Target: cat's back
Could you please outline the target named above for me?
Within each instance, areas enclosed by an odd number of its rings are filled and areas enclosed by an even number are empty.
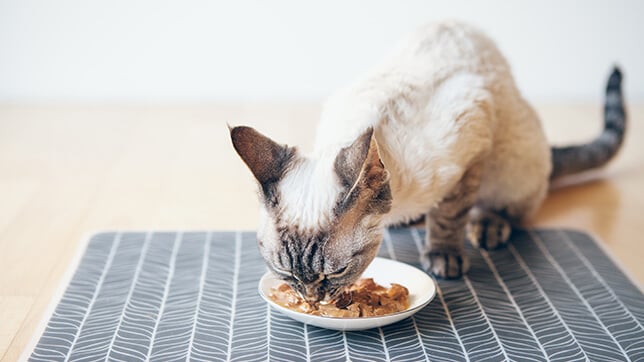
[[[430,23],[423,25],[403,39],[388,60],[383,65],[380,71],[387,72],[394,68],[398,71],[405,70],[417,79],[422,79],[428,82],[437,82],[454,74],[465,71],[483,76],[487,78],[491,76],[505,76],[509,71],[508,64],[493,41],[475,26],[457,21],[450,20],[446,21]]]
[[[509,72],[506,61],[489,38],[473,26],[456,21],[442,21],[423,25],[403,38],[385,60],[378,64],[352,84],[340,90],[327,99],[318,126],[316,150],[324,149],[331,144],[348,144],[368,126],[375,126],[385,105],[397,100],[405,99],[422,108],[429,102],[435,91],[447,80],[456,75],[464,73],[475,75],[489,85],[501,82],[508,78]]]
[[[330,144],[347,145],[368,126],[375,126],[382,118],[383,107],[389,104],[404,101],[408,104],[407,121],[415,119],[447,81],[458,78],[463,74],[473,76],[481,87],[494,89],[512,79],[508,65],[493,41],[475,27],[456,21],[442,21],[424,25],[404,37],[390,55],[354,83],[332,95],[325,104],[317,130],[316,150],[327,148]]]

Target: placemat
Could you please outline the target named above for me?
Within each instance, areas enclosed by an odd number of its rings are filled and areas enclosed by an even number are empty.
[[[100,360],[291,361],[502,361],[506,360],[555,361],[601,361],[644,360],[644,298],[641,292],[587,234],[561,230],[515,231],[507,248],[490,252],[467,247],[472,266],[469,274],[459,281],[439,281],[439,294],[428,306],[412,317],[390,326],[359,332],[341,332],[322,329],[293,321],[270,309],[257,293],[258,280],[267,269],[258,252],[254,232],[111,232],[98,234],[92,237],[73,277],[30,357],[32,361]],[[388,229],[379,255],[418,266],[424,231],[415,228]]]

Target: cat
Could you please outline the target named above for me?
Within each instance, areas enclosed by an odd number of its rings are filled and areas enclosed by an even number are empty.
[[[464,248],[464,238],[484,249],[495,249],[507,243],[513,225],[518,225],[536,211],[545,197],[551,180],[606,164],[622,146],[626,124],[621,88],[622,74],[616,67],[613,71],[606,87],[605,126],[600,136],[589,144],[550,148],[534,109],[520,95],[505,58],[489,38],[470,25],[451,21],[426,25],[409,35],[385,62],[375,68],[365,77],[330,98],[323,109],[312,155],[304,156],[295,148],[279,144],[250,127],[239,126],[229,129],[233,146],[259,183],[260,221],[257,234],[259,249],[270,270],[311,302],[335,297],[347,286],[356,281],[376,255],[386,226],[409,222],[424,214],[427,229],[423,261],[428,271],[441,278],[458,278],[468,271],[469,263]]]

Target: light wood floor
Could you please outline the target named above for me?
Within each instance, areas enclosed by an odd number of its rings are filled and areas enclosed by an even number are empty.
[[[16,360],[31,337],[83,238],[96,231],[112,229],[254,229],[257,221],[255,187],[249,172],[232,151],[225,123],[253,125],[282,142],[299,145],[305,151],[310,149],[319,106],[315,104],[142,106],[18,106],[0,104],[0,357],[7,361]],[[595,180],[554,190],[534,221],[535,225],[572,227],[589,231],[597,235],[640,284],[644,281],[644,242],[642,238],[644,225],[644,105],[629,107],[630,127],[625,148],[614,163],[593,176]],[[543,105],[538,108],[550,139],[556,142],[584,141],[592,137],[601,127],[600,105]]]

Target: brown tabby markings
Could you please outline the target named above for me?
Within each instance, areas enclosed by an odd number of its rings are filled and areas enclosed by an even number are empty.
[[[470,168],[451,192],[429,211],[426,225],[429,243],[426,257],[433,274],[445,278],[457,278],[467,271],[469,267],[467,260],[464,256],[465,252],[462,240],[464,236],[463,231],[467,222],[469,212],[476,202],[478,189],[480,184],[482,166],[478,164]]]
[[[389,182],[389,175],[380,159],[377,145],[373,136],[373,129],[369,128],[349,146],[340,151],[334,162],[334,173],[340,189],[332,208],[327,211],[327,215],[319,215],[318,223],[307,225],[298,223],[297,210],[292,210],[293,205],[287,204],[283,189],[279,187],[279,182],[296,170],[305,159],[293,148],[278,144],[249,127],[236,127],[230,130],[233,144],[237,152],[253,173],[260,186],[259,195],[269,223],[258,241],[260,249],[270,268],[307,299],[318,300],[332,295],[356,280],[376,254],[382,238],[381,220],[383,215],[390,211],[392,198]]]
[[[329,225],[320,224],[313,228],[304,228],[299,225],[290,223],[284,220],[280,203],[281,195],[277,189],[272,189],[271,201],[267,203],[267,209],[275,222],[278,237],[282,247],[274,258],[281,269],[290,271],[289,277],[309,285],[314,285],[327,282],[325,273],[330,266],[325,264],[324,255],[328,243],[350,240],[356,224],[365,223],[370,231],[380,233],[379,224],[376,219],[369,216],[383,214],[389,211],[392,197],[388,182],[388,175],[378,155],[377,148],[372,136],[373,131],[369,130],[358,139],[354,144],[343,149],[338,156],[335,163],[335,173],[343,189],[338,196]],[[352,258],[363,253],[376,254],[377,246],[366,246],[353,252]],[[326,253],[333,252],[342,245],[329,245]],[[290,158],[288,162],[297,162],[298,158]],[[292,168],[286,164],[286,172]],[[305,290],[299,290],[303,294],[307,295]],[[298,285],[294,283],[294,287],[297,291]]]

